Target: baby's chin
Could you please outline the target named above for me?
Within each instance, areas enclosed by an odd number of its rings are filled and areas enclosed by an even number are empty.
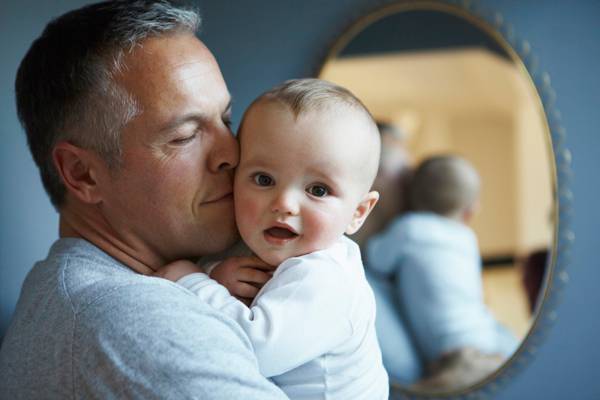
[[[274,252],[255,252],[256,255],[262,260],[268,264],[273,266],[277,266],[279,265],[289,258],[297,256],[294,254],[282,254],[282,252]]]
[[[293,249],[295,250],[288,249],[280,251],[266,251],[261,254],[258,252],[254,252],[258,257],[270,265],[277,266],[284,262],[286,260],[290,258],[303,256],[320,250],[322,249],[314,248],[316,249]]]

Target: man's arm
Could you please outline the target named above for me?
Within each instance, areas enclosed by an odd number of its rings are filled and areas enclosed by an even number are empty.
[[[169,282],[150,277],[147,285],[133,285],[108,293],[80,313],[76,320],[73,355],[73,373],[75,377],[75,398],[100,398],[181,399],[185,398],[212,399],[286,399],[285,395],[273,384],[261,375],[248,338],[235,322],[205,304],[199,304],[196,298],[183,289]]]

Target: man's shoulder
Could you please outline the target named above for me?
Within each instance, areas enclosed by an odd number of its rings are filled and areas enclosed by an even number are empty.
[[[191,393],[202,398],[241,398],[277,398],[277,390],[259,375],[249,339],[238,324],[224,314],[201,301],[187,290],[169,281],[157,277],[136,276],[113,283],[104,280],[96,282],[93,291],[104,291],[103,295],[94,297],[76,316],[73,335],[73,354],[77,354],[74,361],[78,370],[83,371],[85,365],[95,365],[100,362],[107,364],[108,376],[102,381],[136,380],[141,377],[154,385],[152,390],[165,396],[190,397]],[[99,371],[83,372],[76,379],[92,386]],[[239,379],[241,383],[232,383],[232,379]],[[177,380],[182,385],[173,385]]]
[[[159,330],[186,329],[190,321],[200,326],[200,330],[216,331],[225,330],[233,332],[243,341],[247,340],[234,323],[205,303],[201,302],[190,292],[182,287],[164,279],[142,275],[131,270],[94,246],[82,240],[71,239],[67,240],[62,239],[54,244],[48,257],[33,268],[26,281],[21,296],[27,309],[38,308],[33,306],[44,300],[46,312],[66,319],[71,314],[75,330],[99,333],[106,330],[115,330],[122,333],[136,335],[138,330],[147,329]]]
[[[90,329],[97,329],[100,322],[105,321],[114,327],[118,327],[121,332],[138,329],[145,324],[152,325],[153,330],[165,329],[169,330],[178,329],[185,329],[190,323],[197,324],[196,332],[212,325],[225,325],[230,329],[236,326],[229,319],[206,303],[201,301],[186,289],[172,282],[161,278],[138,275],[122,279],[112,279],[108,278],[97,281],[85,288],[77,288],[81,292],[75,299],[79,298],[79,308],[76,314],[80,324],[91,324]]]
[[[88,242],[77,239],[60,240],[54,244],[47,259],[37,264],[30,273],[24,289],[35,291],[41,286],[51,287],[56,285],[56,294],[68,302],[76,315],[83,313],[90,307],[99,307],[108,303],[116,307],[117,300],[122,301],[129,297],[141,299],[145,298],[150,299],[154,298],[175,299],[182,297],[191,298],[190,294],[176,285],[164,280],[143,275],[132,270]],[[150,293],[156,294],[151,297]]]
[[[93,291],[105,289],[104,295],[96,297],[77,313],[74,334],[76,341],[75,345],[85,348],[91,345],[127,347],[129,351],[147,353],[144,358],[164,357],[164,353],[174,344],[184,347],[190,355],[201,356],[219,353],[222,347],[237,347],[246,351],[251,351],[252,347],[246,335],[236,323],[225,315],[194,296],[187,290],[161,278],[141,277],[140,279],[121,282],[117,285],[102,284],[95,287]]]
[[[195,334],[205,330],[212,333],[224,330],[238,334],[239,338],[246,342],[246,338],[234,322],[194,296],[190,291],[168,280],[140,274],[109,258],[99,257],[90,259],[89,255],[74,252],[60,267],[62,297],[66,297],[70,303],[76,320],[76,329],[97,332],[115,330],[123,334],[137,335],[140,330],[150,329],[157,333],[162,330],[166,333],[175,329],[185,332],[190,325],[195,325]]]
[[[23,290],[15,316],[0,353],[0,370],[7,375],[0,379],[0,386],[6,383],[5,393],[23,393],[25,387],[33,393],[49,392],[48,398],[65,397],[65,393],[76,393],[76,397],[125,398],[165,398],[169,397],[192,398],[279,398],[279,392],[259,374],[249,339],[234,321],[198,299],[190,292],[167,280],[140,275],[92,250],[84,251],[52,252],[48,258],[34,267]]]

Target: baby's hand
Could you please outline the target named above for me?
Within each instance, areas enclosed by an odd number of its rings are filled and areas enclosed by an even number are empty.
[[[232,257],[225,260],[220,263],[211,271],[210,276],[228,289],[231,294],[249,306],[261,287],[271,278],[273,271],[276,267],[267,264],[255,256],[248,256],[246,257]]]
[[[192,262],[187,260],[178,260],[170,263],[158,269],[153,275],[175,282],[187,275],[194,273],[205,273],[199,266]]]

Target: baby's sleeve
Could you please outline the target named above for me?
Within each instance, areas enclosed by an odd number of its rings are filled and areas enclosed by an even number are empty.
[[[228,289],[215,280],[210,278],[206,273],[194,273],[185,276],[178,280],[176,283],[184,287],[194,293],[198,298],[212,306],[214,308],[221,310],[226,307],[237,306],[237,303],[245,307],[245,305],[229,293]]]
[[[204,274],[191,274],[177,282],[193,291],[198,297],[235,320],[247,334],[254,347],[261,373],[268,377],[279,375],[297,367],[334,349],[352,335],[351,315],[352,292],[349,285],[345,282],[342,266],[330,260],[294,258],[285,261],[279,266],[275,275],[261,290],[249,308],[228,293],[227,289]]]

